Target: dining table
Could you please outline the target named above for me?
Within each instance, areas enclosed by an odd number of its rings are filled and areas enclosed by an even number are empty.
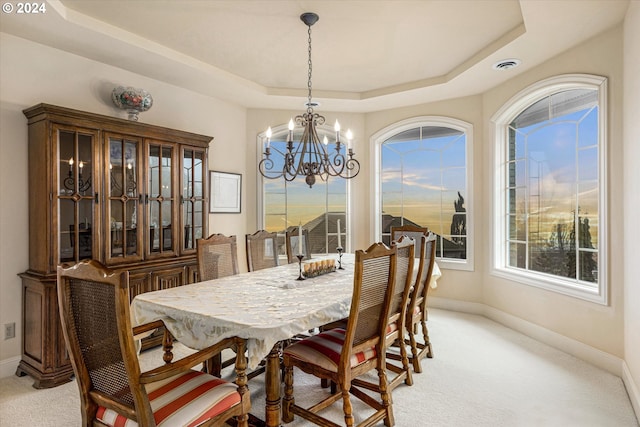
[[[137,295],[131,303],[132,317],[137,325],[161,319],[173,337],[189,348],[200,350],[229,337],[238,337],[246,340],[248,367],[253,369],[266,359],[265,382],[265,425],[269,427],[280,426],[281,397],[280,392],[280,350],[282,342],[331,322],[348,317],[352,298],[355,254],[343,254],[339,264],[336,256],[314,257],[311,261],[335,260],[336,270],[328,273],[299,280],[303,264],[295,263],[145,293]],[[436,264],[433,271],[431,284],[434,288],[441,274]]]

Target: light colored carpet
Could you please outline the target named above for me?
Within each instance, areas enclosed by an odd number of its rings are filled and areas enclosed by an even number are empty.
[[[415,375],[412,388],[402,384],[393,393],[393,408],[397,427],[432,426],[474,426],[478,427],[519,426],[593,426],[638,427],[638,423],[621,379],[593,366],[480,316],[431,309],[429,325],[435,356],[422,362],[424,373]],[[35,390],[29,377],[19,378],[14,376],[0,380],[0,426],[20,426],[63,427],[80,425],[79,403],[77,387],[74,382],[48,390]],[[296,370],[294,388],[298,403],[304,404],[316,393],[322,393],[317,380]],[[253,414],[263,415],[264,395],[261,376],[250,382]],[[142,355],[143,366],[151,366],[151,359],[162,359],[155,349]],[[334,421],[341,423],[341,403],[327,410]],[[362,406],[354,399],[358,420],[366,418]],[[297,418],[289,427],[309,425]]]

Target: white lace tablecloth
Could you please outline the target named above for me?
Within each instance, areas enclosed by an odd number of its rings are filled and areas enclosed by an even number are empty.
[[[348,317],[352,297],[354,256],[346,253],[343,257],[344,269],[298,282],[298,264],[288,264],[273,268],[137,295],[131,305],[132,315],[137,325],[160,319],[164,321],[172,335],[185,345],[194,349],[203,349],[225,338],[236,336],[247,340],[249,368],[254,369],[263,358],[267,356],[276,343],[330,322]],[[434,280],[440,276],[440,270],[434,265]]]

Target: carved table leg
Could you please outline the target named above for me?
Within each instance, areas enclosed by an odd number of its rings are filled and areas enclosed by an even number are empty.
[[[277,343],[272,349],[267,358],[265,376],[266,399],[265,406],[265,420],[268,427],[280,427],[280,412],[281,408],[280,389],[280,343]]]

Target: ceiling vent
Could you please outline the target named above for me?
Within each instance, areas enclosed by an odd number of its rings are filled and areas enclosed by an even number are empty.
[[[506,59],[498,62],[493,65],[493,69],[498,70],[507,70],[518,66],[522,62],[518,59]]]

